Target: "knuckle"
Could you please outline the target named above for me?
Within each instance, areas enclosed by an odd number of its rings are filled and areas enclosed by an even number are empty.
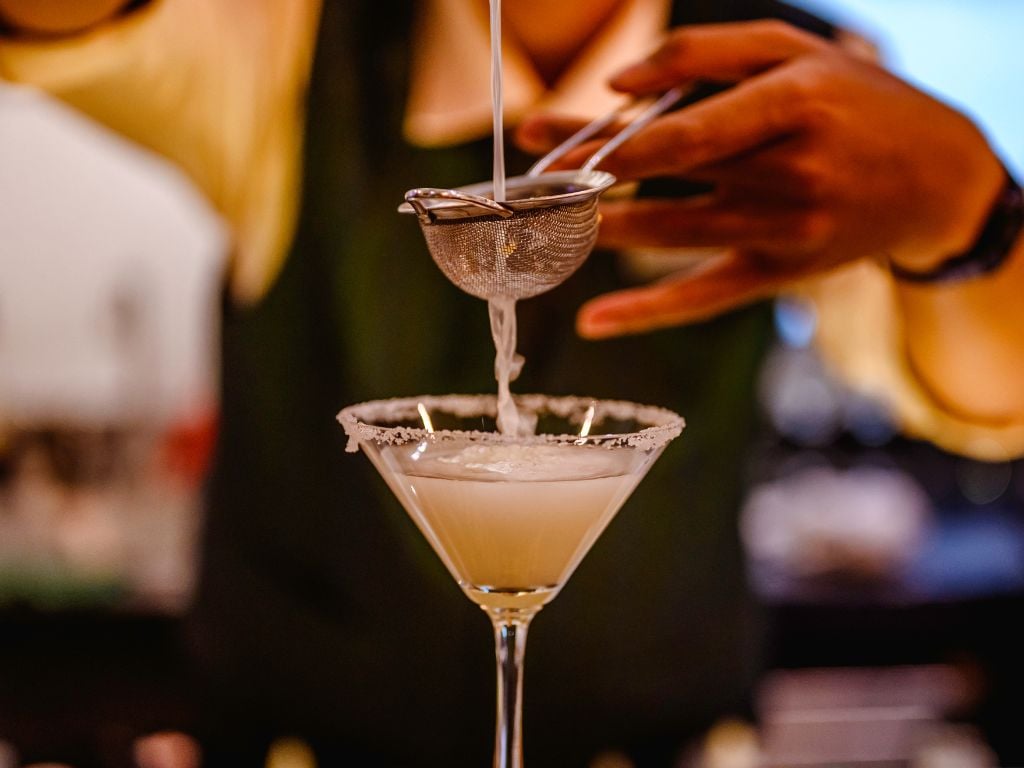
[[[790,24],[779,19],[772,18],[770,19],[763,19],[754,23],[758,25],[758,30],[764,37],[779,40],[786,38],[795,30]]]
[[[810,35],[789,23],[779,19],[765,19],[753,23],[758,26],[758,31],[768,44],[787,47],[797,44],[806,44],[812,39]]]
[[[792,234],[795,240],[807,249],[815,249],[823,247],[832,240],[836,228],[833,216],[825,210],[818,208],[808,208],[795,216],[792,223]]]
[[[836,109],[826,94],[815,83],[806,83],[799,87],[803,90],[800,96],[793,104],[794,114],[798,126],[809,132],[821,132],[834,124],[838,116]]]
[[[836,83],[845,78],[841,68],[841,57],[828,53],[804,56],[790,68],[787,80],[791,97],[810,101],[824,99],[835,89]]]
[[[829,82],[829,78],[823,67],[819,63],[808,60],[804,60],[790,70],[789,76],[786,82],[789,98],[796,104],[815,101],[821,98],[826,89]]]
[[[831,177],[826,165],[814,157],[800,157],[791,162],[788,171],[792,186],[797,195],[803,199],[815,201],[824,199],[827,195],[830,185]]]

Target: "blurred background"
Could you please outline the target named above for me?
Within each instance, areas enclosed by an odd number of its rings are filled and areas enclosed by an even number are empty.
[[[0,425],[0,739],[9,734],[21,744],[66,743],[88,753],[96,742],[115,753],[143,712],[156,723],[180,718],[177,625],[193,590],[201,509],[201,485],[215,437],[218,317],[227,234],[204,200],[169,164],[141,150],[43,94],[0,82]],[[16,764],[13,750],[0,750],[0,767]]]
[[[1003,153],[1003,159],[1018,176],[1024,170],[1024,132],[1020,127],[1024,118],[1024,103],[1010,95],[1018,84],[1022,69],[1015,54],[1024,25],[1024,6],[1015,0],[796,0],[790,4],[800,6],[860,33],[877,45],[887,67],[967,114],[976,118],[985,128],[992,144]]]
[[[43,95],[0,82],[0,768],[20,764],[16,746],[63,738],[67,755],[120,754],[125,742],[147,728],[188,727],[191,716],[182,621],[194,586],[204,473],[216,437],[218,320],[227,244],[224,229],[198,193],[174,169]],[[814,350],[817,317],[813,303],[786,298],[775,303],[776,339],[759,381],[763,439],[751,449],[749,492],[739,521],[753,590],[764,609],[770,636],[755,723],[722,722],[694,752],[689,764],[709,766],[994,766],[1022,751],[1019,701],[1024,665],[1009,622],[1024,609],[1024,472],[1020,461],[974,462],[898,436],[883,406],[850,391],[830,375]],[[804,0],[798,4],[865,35],[894,70],[977,118],[1018,176],[1024,173],[1024,102],[1018,97],[1024,4],[1016,0]]]
[[[1006,623],[1024,604],[1024,477],[1020,461],[974,462],[898,436],[883,407],[850,391],[829,374],[813,350],[816,322],[815,306],[798,300],[779,300],[775,305],[776,341],[761,376],[761,407],[769,429],[753,457],[750,489],[740,522],[752,586],[769,614],[773,637],[759,703],[760,745],[772,765],[1010,765],[1021,759],[1019,721],[1023,662]],[[802,0],[798,4],[860,34],[876,45],[886,66],[978,120],[1015,174],[1024,170],[1024,102],[1010,97],[1023,73],[1013,53],[1024,27],[1024,5],[1008,0]]]

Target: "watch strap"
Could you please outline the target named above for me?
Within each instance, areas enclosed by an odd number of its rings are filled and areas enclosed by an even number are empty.
[[[1008,258],[1024,227],[1024,195],[1018,183],[1007,170],[1002,189],[990,212],[983,229],[974,243],[967,251],[950,257],[933,269],[926,272],[911,271],[894,264],[890,264],[891,273],[900,281],[922,284],[946,283],[966,280],[990,274],[999,269]]]

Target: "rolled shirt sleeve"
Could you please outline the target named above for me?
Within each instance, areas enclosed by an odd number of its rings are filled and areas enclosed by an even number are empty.
[[[803,286],[796,293],[814,303],[818,317],[817,338],[818,348],[826,364],[853,388],[879,400],[888,407],[904,434],[929,441],[949,451],[987,461],[1001,461],[1024,455],[1024,421],[980,422],[953,411],[931,394],[914,372],[906,351],[905,336],[893,280],[883,265],[863,259]]]

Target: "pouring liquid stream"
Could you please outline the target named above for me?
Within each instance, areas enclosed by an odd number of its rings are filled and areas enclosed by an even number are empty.
[[[497,203],[506,199],[506,181],[504,158],[503,99],[503,71],[501,37],[501,0],[490,0],[491,89],[493,122],[493,198]]]
[[[511,396],[510,382],[517,377],[524,359],[516,354],[516,325],[515,300],[507,297],[493,297],[487,302],[492,336],[496,348],[495,375],[498,385],[497,424],[499,431],[504,434],[517,434],[520,430],[520,418]],[[493,120],[493,196],[496,201],[504,201],[506,196],[504,152],[503,105],[503,71],[501,41],[501,0],[490,0],[491,88]]]
[[[516,354],[516,328],[515,299],[503,297],[490,300],[488,305],[492,336],[496,347],[495,376],[498,383],[497,420],[498,431],[504,434],[519,434],[523,423],[512,399],[509,383],[518,376],[524,361],[523,357]]]

